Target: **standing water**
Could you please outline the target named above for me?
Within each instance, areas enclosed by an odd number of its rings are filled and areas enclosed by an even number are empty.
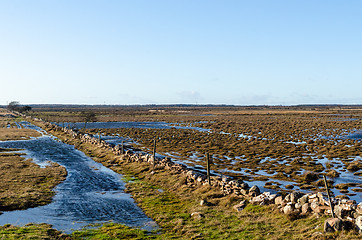
[[[52,136],[44,134],[43,130],[43,136],[29,140],[11,141],[0,141],[0,147],[5,148],[12,148],[25,149],[26,157],[32,158],[34,162],[42,166],[46,165],[48,161],[53,161],[65,167],[68,173],[67,179],[56,187],[56,194],[52,203],[44,206],[23,210],[4,212],[0,217],[0,225],[8,224],[19,225],[24,225],[28,223],[47,223],[52,224],[54,228],[69,233],[90,224],[103,223],[110,221],[136,227],[140,227],[149,230],[157,228],[156,223],[146,216],[138,206],[134,202],[129,194],[124,193],[125,184],[121,179],[122,176],[105,167],[101,164],[94,161],[83,153],[72,146],[55,140]],[[23,123],[26,128],[36,128],[35,126]]]

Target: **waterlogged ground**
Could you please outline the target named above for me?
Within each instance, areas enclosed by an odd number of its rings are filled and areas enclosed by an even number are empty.
[[[160,122],[146,123],[144,116],[139,118],[143,122],[135,122],[136,128],[129,124],[115,128],[110,128],[103,121],[102,125],[108,127],[87,130],[89,134],[108,136],[107,140],[114,144],[124,143],[147,152],[151,152],[153,147],[153,139],[157,139],[157,154],[166,156],[200,171],[205,171],[205,153],[209,152],[213,158],[213,174],[226,175],[241,179],[272,191],[282,191],[298,190],[308,192],[325,187],[320,174],[326,175],[335,195],[361,201],[362,183],[361,129],[362,123],[361,112],[353,112],[346,114],[328,114],[324,112],[316,114],[307,112],[277,113],[231,113],[226,114],[200,114],[199,117],[191,116],[175,116],[171,117],[161,115],[156,119],[171,123],[166,127],[148,127]],[[109,125],[114,126],[114,122]]]
[[[143,213],[141,209],[136,205],[129,194],[124,193],[125,183],[121,180],[122,176],[105,167],[101,164],[95,162],[83,153],[77,150],[73,146],[62,143],[39,128],[22,121],[19,126],[26,128],[38,130],[43,136],[29,140],[7,141],[0,141],[0,148],[9,148],[24,149],[25,157],[33,159],[36,163],[43,167],[50,163],[49,161],[55,162],[66,168],[68,175],[65,181],[56,187],[56,194],[52,203],[45,206],[38,207],[25,210],[4,212],[0,217],[0,225],[8,224],[19,225],[23,225],[29,223],[48,223],[53,225],[57,229],[69,233],[74,229],[78,229],[89,224],[102,223],[110,221],[121,223],[131,226],[138,226],[149,230],[157,227],[155,223]]]
[[[181,129],[192,129],[200,131],[207,131],[210,129],[205,129],[197,127],[187,126],[181,126],[177,124],[173,123],[159,122],[91,122],[87,123],[83,122],[77,122],[71,123],[66,122],[62,123],[57,123],[57,125],[64,127],[71,127],[75,129],[80,129],[84,128],[89,129],[94,129],[101,128],[99,129],[118,128],[139,128],[144,129],[148,128],[155,129],[168,129],[172,128]]]

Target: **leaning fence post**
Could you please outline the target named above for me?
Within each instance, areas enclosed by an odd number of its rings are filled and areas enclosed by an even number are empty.
[[[327,182],[325,175],[323,175],[323,177],[325,184],[327,195],[328,197],[331,210],[332,218],[335,218],[334,213],[334,211],[330,195],[328,187]]]
[[[156,154],[156,139],[154,139],[153,144],[153,166],[155,166]]]
[[[206,153],[207,172],[207,176],[208,184],[211,185],[210,176],[210,158],[209,153]]]

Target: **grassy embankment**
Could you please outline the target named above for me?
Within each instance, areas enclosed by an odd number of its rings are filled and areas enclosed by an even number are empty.
[[[1,178],[0,185],[0,211],[18,210],[43,205],[50,203],[54,194],[53,188],[65,179],[66,175],[66,170],[57,164],[53,164],[49,167],[41,168],[29,159],[25,160],[22,153],[16,152],[20,149],[8,149],[0,148],[0,174]],[[5,239],[40,238],[58,235],[61,234],[53,229],[49,225],[44,224],[40,225],[31,225],[21,228],[8,225],[0,227],[0,239]],[[11,140],[22,140],[40,136],[38,132],[32,130],[15,128],[14,119],[0,117],[0,141]],[[7,128],[8,124],[13,127]]]
[[[147,164],[124,162],[112,154],[90,144],[81,143],[77,140],[69,139],[65,134],[57,132],[50,132],[68,143],[74,145],[97,161],[117,172],[124,174],[125,180],[129,180],[127,191],[131,193],[136,201],[146,214],[155,220],[161,228],[158,234],[150,234],[144,231],[126,228],[122,225],[112,224],[93,230],[79,231],[72,234],[71,238],[76,239],[82,238],[97,239],[123,239],[125,234],[129,234],[128,238],[145,239],[254,239],[358,239],[358,234],[344,232],[331,234],[323,233],[323,224],[325,217],[307,217],[295,220],[291,220],[272,207],[268,206],[258,206],[248,205],[242,212],[233,212],[232,206],[242,200],[235,196],[225,196],[218,190],[208,186],[199,186],[191,187],[185,185],[185,178],[166,170],[158,168],[154,169]],[[202,206],[198,203],[203,199],[211,203],[211,206]],[[201,217],[191,217],[193,212],[198,212]]]

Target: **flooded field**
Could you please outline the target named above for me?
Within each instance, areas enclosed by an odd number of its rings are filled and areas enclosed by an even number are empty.
[[[361,201],[362,183],[361,131],[362,121],[362,109],[345,108],[312,108],[300,107],[262,108],[214,107],[166,108],[159,110],[135,107],[134,109],[100,109],[96,110],[97,120],[103,123],[88,123],[85,131],[89,134],[107,136],[107,141],[116,144],[121,144],[123,140],[126,145],[147,152],[152,152],[154,138],[157,143],[157,154],[169,157],[199,171],[205,171],[205,153],[211,153],[213,162],[212,169],[214,174],[225,175],[242,179],[251,184],[256,184],[269,191],[285,192],[293,190],[298,190],[308,192],[323,188],[324,184],[321,175],[326,175],[335,195],[342,198],[348,198]],[[63,121],[68,117],[75,121],[82,122],[81,113],[68,114],[62,111],[62,118],[57,117]],[[57,120],[48,111],[45,116],[52,120]],[[80,130],[84,123],[78,123]]]
[[[19,225],[23,225],[29,223],[41,223],[45,222],[51,224],[57,229],[68,233],[75,229],[79,229],[89,224],[103,223],[111,221],[128,225],[141,227],[147,229],[157,228],[156,224],[142,212],[142,211],[134,202],[130,195],[124,192],[125,184],[122,180],[122,176],[105,167],[101,164],[95,162],[83,153],[75,149],[74,146],[68,145],[61,142],[41,129],[26,122],[20,122],[17,127],[34,129],[38,130],[43,136],[28,140],[8,141],[0,141],[0,148],[23,149],[21,152],[26,154],[25,157],[33,159],[34,162],[43,167],[51,162],[55,162],[66,168],[68,175],[65,181],[60,184],[56,187],[56,194],[52,203],[44,206],[23,210],[3,212],[0,216],[0,225],[8,224]]]

